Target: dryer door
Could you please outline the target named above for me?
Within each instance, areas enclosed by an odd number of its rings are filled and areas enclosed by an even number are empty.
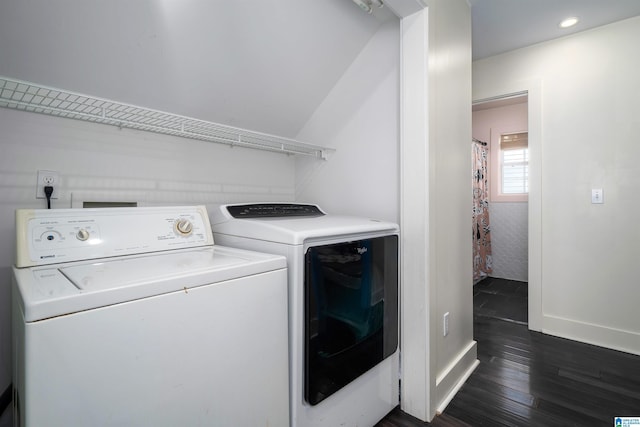
[[[398,345],[398,235],[387,236],[308,248],[305,257],[305,400],[312,405],[317,404],[364,373],[395,352]]]

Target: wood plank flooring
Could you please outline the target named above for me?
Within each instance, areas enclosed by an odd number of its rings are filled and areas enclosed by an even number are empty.
[[[375,427],[422,427],[427,426],[448,427],[471,426],[614,426],[614,416],[640,416],[640,357],[629,354],[529,331],[526,325],[527,288],[526,283],[488,278],[474,286],[474,335],[478,345],[478,357],[481,363],[442,414],[429,423],[424,423],[404,413],[397,408],[378,423]]]

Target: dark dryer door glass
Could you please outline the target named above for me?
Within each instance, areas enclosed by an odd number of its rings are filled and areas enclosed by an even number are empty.
[[[398,345],[398,237],[393,235],[381,237],[309,248],[305,256],[306,265],[305,274],[305,401],[314,406],[355,379],[395,352]]]

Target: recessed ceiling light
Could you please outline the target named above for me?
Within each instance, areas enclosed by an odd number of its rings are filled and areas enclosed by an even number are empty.
[[[569,17],[560,22],[559,27],[562,28],[568,28],[573,26],[578,23],[579,19],[576,17]]]

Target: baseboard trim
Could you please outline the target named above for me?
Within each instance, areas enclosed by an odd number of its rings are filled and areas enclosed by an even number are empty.
[[[12,385],[11,382],[0,396],[0,416],[3,415],[6,410],[10,407],[12,400]]]
[[[480,361],[476,359],[472,365],[463,375],[458,382],[450,392],[440,403],[436,410],[436,414],[440,415],[443,413],[448,405],[455,396],[460,389],[479,365]]]
[[[589,344],[637,355],[640,355],[640,333],[613,328],[564,318],[555,316],[543,315],[542,328],[543,333]]]
[[[477,354],[477,345],[476,341],[471,341],[445,369],[436,377],[436,412],[441,413],[462,386],[478,365]]]

